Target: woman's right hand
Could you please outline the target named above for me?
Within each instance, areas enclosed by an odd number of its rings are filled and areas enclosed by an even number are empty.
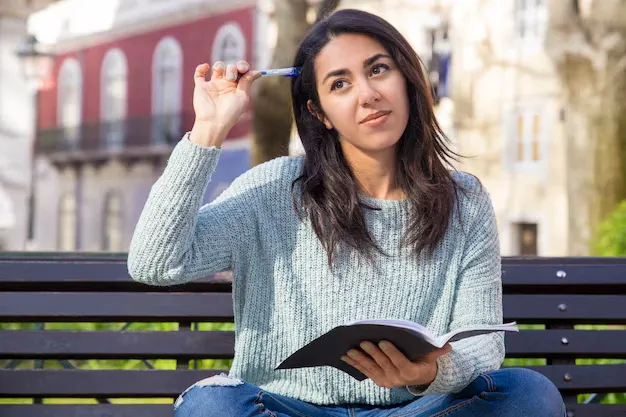
[[[194,76],[194,84],[193,105],[195,113],[195,122],[190,135],[190,140],[204,146],[220,146],[228,133],[244,113],[250,100],[252,82],[261,76],[259,72],[249,70],[249,64],[245,61],[239,61],[237,65],[226,65],[219,61],[213,65],[210,80],[206,82],[206,75],[210,69],[208,64],[201,64],[196,68]]]

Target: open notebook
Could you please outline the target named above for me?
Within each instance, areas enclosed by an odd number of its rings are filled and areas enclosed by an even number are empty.
[[[519,331],[515,322],[492,325],[476,325],[459,328],[440,336],[436,336],[423,326],[414,322],[403,320],[366,320],[352,322],[336,327],[302,347],[283,361],[276,369],[289,369],[320,366],[331,366],[343,371],[360,381],[366,379],[365,375],[339,358],[353,348],[360,349],[359,344],[366,340],[376,344],[383,340],[391,341],[410,361],[419,360],[423,355],[443,346],[447,343],[475,336],[502,331]]]

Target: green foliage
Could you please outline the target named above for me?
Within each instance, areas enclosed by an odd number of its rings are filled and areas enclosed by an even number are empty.
[[[599,224],[595,232],[592,243],[592,253],[599,256],[626,256],[626,199],[618,205],[616,209]]]

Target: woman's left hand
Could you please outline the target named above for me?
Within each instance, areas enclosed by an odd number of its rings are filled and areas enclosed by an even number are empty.
[[[341,357],[341,359],[361,372],[379,386],[386,388],[401,387],[409,385],[428,385],[433,382],[437,374],[437,368],[436,359],[441,356],[451,351],[451,345],[448,344],[427,354],[418,361],[412,362],[390,342],[382,341],[378,346],[365,340],[360,345],[363,350],[351,349],[348,354]]]

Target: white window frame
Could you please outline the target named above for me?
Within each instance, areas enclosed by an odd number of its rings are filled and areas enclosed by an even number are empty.
[[[79,61],[76,58],[70,57],[65,59],[61,65],[57,78],[57,126],[64,129],[64,138],[68,146],[72,149],[77,145],[79,138],[79,127],[82,121],[82,105],[83,83],[82,69]],[[67,115],[66,106],[68,106],[68,99],[75,107],[73,116],[74,122],[66,120]],[[72,87],[71,91],[75,94],[75,97],[69,99],[66,95],[68,84]]]
[[[527,48],[533,49],[538,49],[542,46],[547,28],[548,22],[548,0],[514,0],[514,8],[513,12],[514,20],[514,35],[516,40],[521,43]],[[520,27],[524,27],[524,33],[520,34]]]
[[[551,123],[547,111],[548,106],[537,103],[529,103],[515,105],[505,110],[503,121],[503,163],[506,168],[516,170],[535,170],[544,168],[548,159],[548,133]],[[520,130],[522,135],[521,141],[519,136]]]
[[[153,122],[152,126],[153,130],[152,137],[154,142],[158,144],[166,143],[169,137],[179,135],[181,122],[182,100],[183,68],[183,52],[180,44],[174,37],[168,36],[159,41],[154,51],[152,65],[152,106]],[[164,65],[172,67],[174,72],[174,79],[172,91],[165,91],[164,87],[164,83],[161,79],[161,69]],[[164,107],[165,100],[173,100],[169,103],[172,108],[165,112]],[[165,58],[171,59],[171,61],[165,62]]]
[[[101,71],[100,90],[101,94],[100,107],[100,114],[103,125],[101,140],[108,149],[119,149],[123,144],[125,134],[124,123],[127,115],[128,97],[128,67],[126,57],[120,48],[114,48],[107,52],[102,62]],[[123,79],[123,100],[119,102],[112,100],[108,93],[110,79],[118,76]],[[121,108],[111,112],[113,103],[120,104]],[[114,70],[118,70],[119,74],[115,73]]]
[[[216,33],[212,46],[211,53],[211,63],[220,60],[228,64],[235,64],[239,60],[246,60],[247,50],[247,43],[243,32],[239,24],[235,22],[228,22],[221,26]],[[222,55],[221,45],[227,37],[232,37],[237,45],[237,58],[230,60],[226,60]]]

